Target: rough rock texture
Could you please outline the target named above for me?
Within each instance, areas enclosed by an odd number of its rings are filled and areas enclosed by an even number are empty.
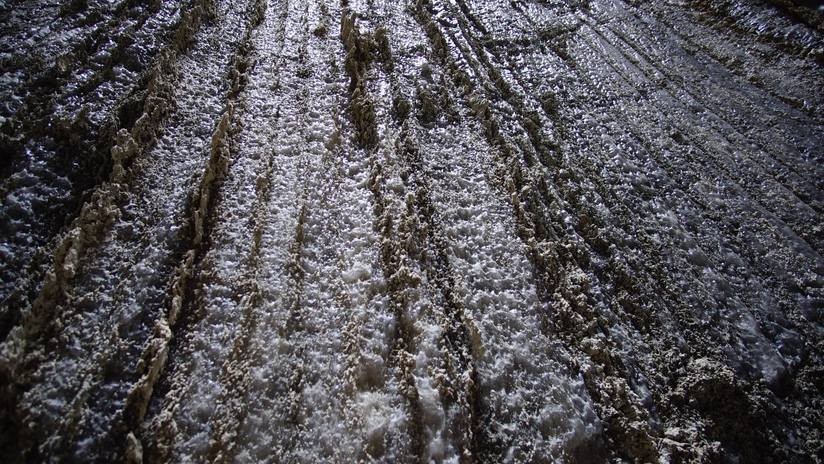
[[[193,0],[182,2],[120,0],[0,1],[0,459],[4,462],[646,462],[821,463],[824,458],[824,17],[818,2],[785,0],[628,1],[452,0]]]

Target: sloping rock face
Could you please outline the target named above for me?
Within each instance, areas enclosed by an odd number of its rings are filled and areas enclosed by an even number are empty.
[[[4,462],[373,462],[498,463],[502,462],[821,463],[824,459],[824,16],[818,2],[748,0],[643,1],[623,0],[193,0],[182,2],[147,0],[0,1],[0,459]]]

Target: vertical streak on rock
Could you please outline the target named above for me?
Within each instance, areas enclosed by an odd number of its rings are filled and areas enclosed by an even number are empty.
[[[252,65],[250,61],[250,42],[253,31],[261,22],[265,13],[265,0],[256,0],[249,6],[247,30],[239,50],[231,62],[230,73],[232,82],[223,113],[216,125],[211,140],[210,154],[198,187],[192,194],[188,222],[188,247],[171,279],[170,286],[170,305],[166,314],[155,325],[153,335],[142,355],[138,367],[141,377],[130,392],[126,402],[124,414],[130,437],[138,433],[156,383],[160,377],[166,364],[170,343],[174,334],[174,328],[182,310],[191,304],[196,268],[205,249],[212,208],[219,186],[228,169],[230,145],[229,141],[231,125],[235,114],[235,102],[245,86],[247,72]]]
[[[346,50],[345,69],[350,78],[350,116],[356,129],[358,144],[371,152],[372,174],[368,185],[373,194],[374,204],[375,226],[381,236],[380,255],[383,273],[388,282],[388,289],[395,321],[395,340],[390,359],[390,365],[398,369],[401,384],[400,390],[407,402],[409,421],[410,448],[414,456],[409,459],[420,461],[424,459],[426,446],[421,419],[421,407],[413,373],[415,362],[413,355],[415,345],[413,322],[407,317],[408,305],[404,290],[420,285],[420,281],[403,263],[409,259],[398,245],[395,229],[390,209],[386,207],[383,190],[382,166],[376,159],[376,147],[378,139],[374,106],[366,86],[366,73],[375,53],[379,53],[385,48],[379,48],[371,34],[363,34],[358,27],[355,14],[344,9],[340,35]]]
[[[436,212],[431,197],[431,180],[424,174],[424,168],[417,142],[413,134],[414,122],[408,119],[402,130],[397,149],[408,166],[411,173],[411,186],[415,193],[411,209],[416,218],[418,239],[425,243],[434,255],[424,258],[421,264],[426,270],[428,277],[441,297],[443,305],[441,317],[442,338],[440,343],[447,356],[448,385],[442,385],[440,389],[445,400],[454,401],[463,413],[459,423],[450,425],[450,434],[455,436],[462,463],[483,462],[488,449],[483,413],[483,400],[480,395],[478,373],[476,369],[477,360],[483,357],[483,346],[478,329],[458,295],[460,279],[451,269],[442,229],[436,218]]]
[[[175,33],[175,39],[161,54],[152,69],[142,115],[138,119],[131,131],[121,129],[111,150],[113,165],[109,180],[98,187],[72,224],[71,228],[60,240],[55,249],[52,268],[47,272],[43,286],[29,311],[24,313],[22,324],[11,331],[0,353],[0,379],[3,379],[4,391],[0,392],[0,405],[6,417],[19,417],[23,412],[14,410],[19,398],[30,385],[29,375],[44,359],[44,345],[59,332],[61,314],[56,312],[64,304],[75,277],[88,250],[95,247],[107,229],[118,216],[120,197],[128,188],[128,168],[131,161],[151,146],[162,129],[162,122],[174,104],[172,98],[176,75],[175,64],[178,56],[186,51],[202,22],[212,17],[214,8],[211,0],[198,0],[184,15]],[[28,427],[18,426],[13,428],[19,436],[20,449],[27,449],[34,444],[27,439]]]
[[[529,114],[523,115],[531,145],[526,147],[511,143],[505,135],[484,93],[492,91],[491,97],[514,99],[513,93],[498,71],[489,62],[482,47],[470,37],[467,38],[478,60],[479,75],[488,75],[490,80],[486,85],[477,85],[450,57],[447,39],[430,12],[430,0],[418,0],[415,9],[416,18],[429,37],[438,56],[458,87],[466,92],[467,104],[481,123],[488,141],[499,152],[505,171],[499,180],[511,198],[519,234],[529,251],[529,257],[535,269],[538,287],[543,298],[548,299],[561,314],[568,314],[588,325],[588,331],[597,330],[597,315],[588,307],[586,295],[578,292],[585,287],[572,282],[585,274],[580,271],[588,262],[583,250],[565,238],[565,233],[556,231],[556,226],[548,218],[543,204],[556,202],[544,179],[530,169],[537,161],[534,151],[543,152],[544,148],[534,129],[530,131]],[[624,368],[618,359],[596,357],[592,360],[603,367],[585,373],[586,385],[591,395],[605,411],[615,411],[615,405],[621,413],[610,413],[605,417],[618,447],[627,455],[639,459],[654,459],[657,453],[651,430],[646,420],[646,411],[631,392],[625,376],[614,370]],[[582,334],[579,329],[573,329],[572,340],[578,340]],[[602,390],[598,385],[604,382],[614,387]],[[517,110],[522,107],[516,100],[511,103]],[[459,26],[466,28],[462,18],[458,20]],[[551,159],[545,154],[541,158],[552,163]],[[635,418],[630,422],[625,420],[625,415]],[[603,378],[606,372],[606,378],[596,381],[592,376]]]

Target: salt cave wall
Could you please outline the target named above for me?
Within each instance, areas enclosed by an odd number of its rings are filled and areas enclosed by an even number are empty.
[[[70,1],[7,0],[0,2],[0,455],[3,462],[724,462],[824,462],[824,329],[824,16],[813,2],[749,0],[654,1],[432,0],[74,0]]]

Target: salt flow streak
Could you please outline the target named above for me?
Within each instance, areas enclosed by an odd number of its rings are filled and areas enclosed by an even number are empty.
[[[0,462],[433,463],[824,463],[824,8],[820,2],[787,0],[0,0]]]

